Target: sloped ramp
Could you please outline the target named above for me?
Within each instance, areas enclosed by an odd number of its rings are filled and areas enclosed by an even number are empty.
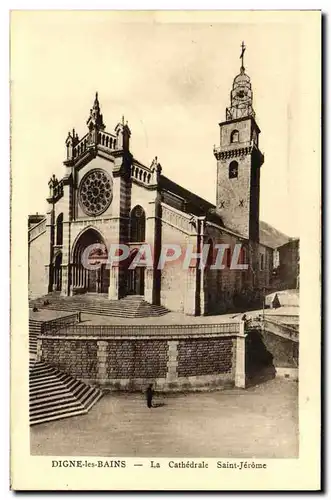
[[[30,418],[30,425],[34,425],[50,421],[87,413],[94,404],[101,398],[103,393],[100,389],[91,386],[43,362],[35,362],[31,361],[29,371],[29,396]]]

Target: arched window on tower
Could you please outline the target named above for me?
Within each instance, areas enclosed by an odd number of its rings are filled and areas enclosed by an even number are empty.
[[[230,179],[237,178],[238,176],[238,162],[236,161],[232,161],[229,165],[229,177]]]
[[[145,242],[145,218],[146,220],[144,209],[138,205],[132,209],[130,219],[130,242]]]
[[[56,221],[56,245],[62,245],[63,243],[63,213],[60,213]]]
[[[239,131],[237,130],[233,130],[231,134],[230,141],[232,143],[240,142],[239,141]]]

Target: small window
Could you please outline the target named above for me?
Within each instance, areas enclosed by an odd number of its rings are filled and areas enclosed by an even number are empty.
[[[231,134],[230,142],[233,143],[239,142],[239,131],[237,130],[233,130]]]
[[[146,219],[144,210],[141,206],[137,205],[131,212],[130,221],[130,242],[145,242],[145,223]]]
[[[56,221],[56,245],[60,245],[59,246],[63,244],[63,213],[60,213]]]
[[[229,177],[230,179],[237,178],[238,176],[238,162],[236,161],[232,161],[229,165]]]

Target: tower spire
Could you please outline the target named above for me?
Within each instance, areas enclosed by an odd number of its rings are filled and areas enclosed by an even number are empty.
[[[101,130],[105,130],[105,126],[103,122],[103,117],[101,113],[99,101],[98,96],[98,92],[96,92],[94,101],[92,109],[90,109],[90,115],[87,121],[87,126],[88,124],[89,129],[97,128]]]
[[[251,83],[249,76],[245,73],[244,60],[244,55],[246,48],[243,40],[241,47],[241,52],[240,56],[241,62],[240,72],[234,79],[232,89],[230,96],[231,101],[229,106],[226,110],[226,120],[231,120],[250,116],[255,117],[255,113],[253,107],[253,95]]]

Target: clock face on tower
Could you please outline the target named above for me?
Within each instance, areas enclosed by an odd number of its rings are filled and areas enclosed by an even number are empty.
[[[109,206],[112,200],[113,195],[112,184],[112,180],[109,174],[105,171],[101,169],[94,169],[86,174],[81,181],[79,191],[79,201],[82,208],[87,215],[97,216],[104,212]]]

